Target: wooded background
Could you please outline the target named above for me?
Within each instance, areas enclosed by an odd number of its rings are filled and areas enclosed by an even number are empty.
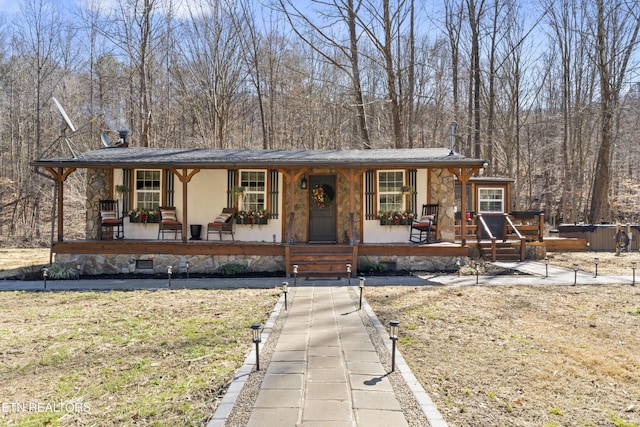
[[[61,139],[61,118],[50,97],[58,98],[77,127],[88,125],[70,138],[76,151],[99,149],[101,131],[117,139],[116,129],[131,129],[131,145],[154,147],[297,149],[449,147],[452,127],[456,152],[490,160],[488,175],[515,177],[513,209],[544,209],[550,222],[638,222],[638,180],[640,125],[640,0],[552,0],[526,1],[445,0],[435,3],[411,0],[182,0],[87,0],[80,6],[52,0],[23,0],[17,11],[0,14],[0,240],[16,242],[48,241],[53,195],[53,183],[28,165],[33,159],[71,155]],[[84,173],[72,173],[65,188],[67,214],[84,220]]]

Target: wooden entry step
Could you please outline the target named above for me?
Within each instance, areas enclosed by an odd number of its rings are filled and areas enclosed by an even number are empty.
[[[289,276],[293,277],[293,265],[298,265],[297,277],[317,278],[336,277],[350,277],[347,268],[347,264],[351,264],[351,277],[355,276],[357,272],[357,246],[332,244],[327,245],[321,244],[308,244],[306,245],[293,245],[285,247],[286,257],[287,272]]]
[[[520,241],[507,241],[505,242],[496,242],[496,260],[501,261],[520,261]],[[491,242],[481,242],[480,247],[481,253],[484,259],[491,260]]]

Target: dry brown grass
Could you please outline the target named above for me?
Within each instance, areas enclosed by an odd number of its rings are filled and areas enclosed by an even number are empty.
[[[640,426],[640,286],[553,286],[542,280],[539,287],[405,287],[367,288],[366,296],[383,323],[395,318],[402,322],[399,348],[451,426]],[[247,349],[246,326],[260,317],[265,318],[277,296],[267,291],[144,291],[102,293],[0,293],[0,355],[0,395],[5,401],[56,402],[63,400],[91,403],[91,414],[68,414],[60,418],[47,414],[30,414],[25,418],[5,413],[1,422],[40,426],[44,422],[63,425],[184,425],[197,424],[214,409],[217,396]],[[582,270],[594,271],[593,257],[599,257],[599,274],[630,274],[631,261],[640,261],[640,254],[588,253],[549,253],[551,264],[572,267],[576,261]],[[29,258],[25,252],[10,259],[23,263]]]
[[[203,425],[205,419],[213,413],[225,386],[242,363],[251,345],[250,323],[266,321],[279,294],[271,290],[172,290],[168,291],[94,292],[4,292],[0,293],[0,405],[0,425],[89,425],[112,426],[137,425],[178,426]],[[45,404],[43,411],[24,411],[13,405]],[[80,405],[75,408],[71,405],[60,411],[60,403]],[[47,411],[46,404],[54,405]]]
[[[401,321],[402,337],[399,348],[422,384],[451,426],[607,426],[640,426],[640,357],[640,288],[627,286],[588,287],[550,286],[541,283],[540,287],[411,287],[367,288],[367,298],[384,325],[393,318]]]

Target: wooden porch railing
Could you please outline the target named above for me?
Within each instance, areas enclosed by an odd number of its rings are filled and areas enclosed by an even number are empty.
[[[544,242],[544,213],[536,211],[518,211],[503,215],[510,219],[515,218],[516,220],[520,219],[522,223],[516,224],[511,221],[503,221],[503,235],[514,234],[517,230],[519,236],[524,235],[526,240],[536,240],[540,242]],[[510,229],[514,231],[514,233],[509,233]]]
[[[477,239],[479,248],[480,246],[481,248],[482,233],[485,232],[491,241],[491,260],[495,262],[497,258],[497,254],[496,237],[492,233],[490,229],[484,219],[482,214],[477,214],[477,220],[480,224],[482,226],[478,228]]]
[[[526,253],[526,239],[520,232],[507,213],[504,213],[504,219],[505,217],[504,225],[503,242],[506,242],[507,238],[506,228],[510,226],[520,241],[520,260],[522,263],[525,259]]]

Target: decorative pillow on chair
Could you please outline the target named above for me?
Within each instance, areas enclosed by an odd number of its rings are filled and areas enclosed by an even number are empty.
[[[101,211],[100,213],[102,222],[103,221],[108,220],[115,220],[117,219],[117,215],[115,211]]]
[[[434,216],[432,215],[422,215],[419,222],[422,223],[432,223],[434,219]]]
[[[161,214],[163,222],[164,221],[171,221],[175,222],[177,221],[177,217],[176,210],[161,210]]]
[[[218,215],[214,220],[213,222],[216,223],[225,223],[232,215],[230,214],[225,213]]]

